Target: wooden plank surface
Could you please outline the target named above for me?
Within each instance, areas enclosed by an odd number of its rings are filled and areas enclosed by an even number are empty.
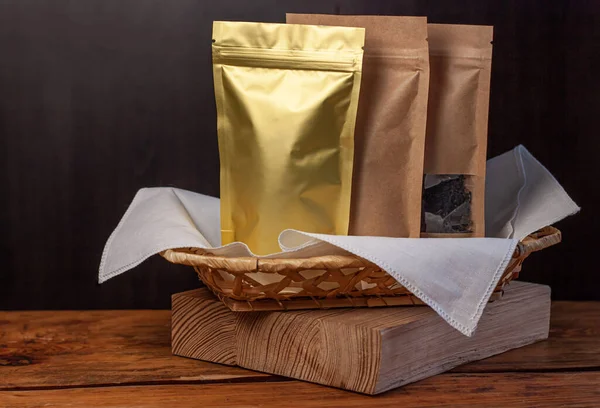
[[[127,384],[145,382],[203,381],[251,377],[266,375],[235,368],[172,357],[170,353],[170,311],[101,311],[79,312],[62,311],[58,312],[0,312],[0,388],[70,386],[82,384]],[[547,341],[515,350],[484,360],[456,368],[453,372],[543,371],[600,368],[600,302],[554,302],[552,308],[550,337]]]
[[[410,407],[546,407],[550,406],[589,407],[597,406],[600,399],[600,372],[584,372],[580,373],[558,373],[526,374],[522,373],[492,374],[447,374],[434,377],[373,397],[303,382],[289,381],[279,383],[223,384],[115,387],[34,391],[12,391],[0,392],[0,406],[14,408],[79,406],[84,407],[178,408],[197,407],[329,407],[362,408],[367,407],[387,408]]]
[[[170,311],[18,312],[0,312],[0,407],[63,406],[69,403],[75,406],[169,406],[171,401],[181,407],[198,406],[199,400],[206,406],[221,406],[229,402],[239,406],[274,405],[282,406],[280,398],[315,407],[321,400],[325,406],[366,406],[370,401],[373,406],[398,406],[399,401],[408,406],[458,406],[458,402],[465,404],[495,406],[546,406],[568,402],[572,406],[593,406],[598,399],[600,360],[600,302],[554,302],[552,308],[551,332],[548,340],[455,369],[452,373],[443,374],[375,397],[368,397],[352,393],[226,366],[170,356]]]
[[[506,290],[502,300],[488,304],[474,336],[468,338],[451,327],[429,307],[366,308],[233,313],[206,288],[176,294],[172,295],[172,349],[174,354],[219,363],[235,365],[250,369],[368,394],[376,394],[441,373],[470,361],[478,360],[545,339],[548,335],[550,312],[550,288],[542,285],[514,281]]]
[[[21,388],[35,388],[123,384],[173,383],[253,380],[266,377],[262,374],[238,368],[214,364],[172,356],[170,348],[170,311],[143,311],[88,311],[0,312],[0,389]]]

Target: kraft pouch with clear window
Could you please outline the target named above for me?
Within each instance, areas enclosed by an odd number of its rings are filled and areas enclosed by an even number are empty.
[[[430,78],[426,141],[425,148],[422,236],[433,237],[482,237],[485,233],[484,202],[487,138],[493,27],[487,26],[428,24],[428,32],[430,59]]]
[[[239,22],[214,22],[212,51],[221,170],[221,214],[222,244],[238,241],[245,242],[254,253],[262,255],[280,251],[277,239],[281,231],[290,228],[311,232],[344,235],[348,234],[354,143],[354,131],[361,76],[364,36],[364,28],[354,28]]]

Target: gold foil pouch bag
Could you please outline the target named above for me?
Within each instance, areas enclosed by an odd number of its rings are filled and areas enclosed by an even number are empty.
[[[288,227],[309,232],[343,235],[348,234],[354,142],[354,131],[360,84],[365,29],[242,22],[214,22],[212,52],[221,170],[221,213],[222,245],[237,241],[245,242],[255,254],[268,254],[280,251],[277,240],[279,234]]]
[[[429,77],[429,58],[427,38],[427,21],[425,17],[331,15],[308,14],[287,14],[286,21],[292,23],[361,27],[366,28],[364,63],[355,140],[355,153],[350,222],[350,235],[401,237],[419,237],[421,226],[421,201]]]
[[[436,237],[481,237],[485,234],[484,204],[487,137],[493,30],[491,26],[428,24],[430,59],[430,81],[424,170],[425,174],[423,201],[423,236]]]

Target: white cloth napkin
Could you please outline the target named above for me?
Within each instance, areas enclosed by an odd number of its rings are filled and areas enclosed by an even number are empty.
[[[467,336],[472,335],[492,292],[511,258],[518,240],[539,229],[577,212],[579,208],[569,197],[551,174],[521,145],[487,162],[486,225],[490,238],[471,238],[420,239],[323,235],[290,230],[283,231],[279,239],[283,252],[267,257],[299,257],[347,251],[372,261],[389,273],[435,311],[451,325]],[[186,247],[211,248],[211,252],[227,256],[253,256],[247,246],[239,242],[220,247],[219,199],[175,188],[150,188],[140,190],[106,244],[99,269],[99,283],[103,282],[136,266],[149,257],[166,249]]]
[[[521,239],[540,228],[550,225],[578,212],[580,208],[576,205],[549,171],[523,146],[519,145],[514,149],[487,161],[486,192],[486,230],[487,236],[494,237]]]

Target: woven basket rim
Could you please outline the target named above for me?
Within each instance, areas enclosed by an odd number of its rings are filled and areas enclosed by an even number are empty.
[[[211,254],[209,250],[193,248],[177,248],[161,252],[162,256],[170,262],[192,266],[208,266],[212,268],[244,272],[258,271],[263,272],[277,272],[286,268],[303,269],[321,269],[348,268],[370,266],[377,267],[374,263],[353,254],[345,255],[325,255],[300,258],[276,258],[240,257],[231,257]],[[561,232],[553,226],[547,226],[529,235],[518,243],[512,258],[519,258],[561,242]]]

